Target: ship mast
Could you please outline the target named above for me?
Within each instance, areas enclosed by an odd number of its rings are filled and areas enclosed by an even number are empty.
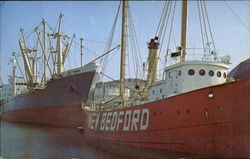
[[[127,0],[123,0],[122,3],[123,8],[122,9],[122,24],[121,41],[121,49],[120,66],[120,90],[121,104],[123,107],[124,103],[125,86],[125,70],[126,54],[126,38],[127,30],[126,26],[127,20],[127,12],[128,2]]]
[[[45,84],[46,82],[46,61],[47,63],[46,58],[46,25],[44,24],[46,24],[44,19],[42,19],[43,31],[43,44],[44,56],[43,60],[44,66],[44,77],[43,75],[44,78],[43,80]]]
[[[181,62],[185,61],[186,53],[186,39],[187,23],[187,10],[188,0],[183,0],[182,3],[182,15],[181,30],[181,45],[180,43],[181,49]]]
[[[16,94],[16,72],[15,74],[16,70],[16,62],[15,58],[12,58],[11,61],[13,63],[12,78],[12,96],[15,96]],[[12,56],[15,56],[14,52]]]
[[[57,73],[58,75],[63,72],[63,57],[61,47],[61,37],[62,35],[60,33],[61,20],[63,15],[62,12],[59,17],[59,22],[57,36],[57,48],[56,46],[58,56],[57,61]]]

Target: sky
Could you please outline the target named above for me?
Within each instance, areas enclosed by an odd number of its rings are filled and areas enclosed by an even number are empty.
[[[84,56],[83,60],[85,64],[103,53],[116,13],[119,3],[118,1],[53,1],[49,2],[43,1],[5,1],[0,3],[0,31],[1,77],[5,84],[11,72],[11,65],[8,64],[12,51],[20,53],[18,42],[20,35],[19,29],[24,28],[24,35],[29,37],[27,40],[30,45],[34,45],[34,35],[30,34],[35,27],[41,22],[43,17],[52,28],[56,25],[59,14],[63,12],[62,25],[62,32],[72,36],[75,32],[76,38],[73,43],[72,48],[65,66],[68,69],[80,66],[80,55],[79,38],[84,37]],[[231,56],[232,65],[230,65],[231,69],[244,60],[250,57],[250,1],[218,1],[207,1],[206,3],[214,40],[218,53],[222,56],[228,54]],[[158,25],[164,3],[163,1],[130,1],[130,5],[132,13],[140,54],[142,61],[146,61],[148,52],[147,47],[147,42],[155,36],[156,29]],[[197,5],[195,1],[189,1],[188,29],[187,33],[188,47],[201,47],[201,40],[197,9]],[[173,32],[170,44],[172,51],[179,44],[180,34],[180,1],[177,1],[176,13],[173,28]],[[118,70],[119,50],[115,50],[108,62],[110,66],[107,67],[107,75],[117,77],[119,74]],[[120,43],[119,28],[118,26],[116,32],[114,39],[114,46]],[[161,45],[166,45],[166,41]],[[121,22],[118,19],[118,24]]]

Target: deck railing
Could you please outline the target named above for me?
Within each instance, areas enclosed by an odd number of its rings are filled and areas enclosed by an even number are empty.
[[[187,48],[186,51],[187,52],[186,56],[185,61],[200,61],[215,62],[219,62],[227,64],[228,64],[232,63],[230,62],[231,60],[229,55],[221,56],[222,57],[217,56],[217,51],[213,51],[209,50],[210,49],[205,50],[201,48]],[[177,63],[180,62],[180,56],[171,57],[171,53],[170,52],[167,58],[166,65],[167,66],[169,66]],[[203,52],[205,53],[200,53]]]

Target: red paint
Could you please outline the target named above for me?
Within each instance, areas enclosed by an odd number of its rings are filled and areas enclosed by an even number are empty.
[[[174,157],[185,157],[189,156],[239,158],[250,156],[250,79],[211,87],[197,90],[172,97],[141,105],[122,109],[117,111],[122,111],[148,108],[150,112],[149,125],[146,130],[131,131],[124,131],[120,129],[117,131],[110,131],[92,130],[87,126],[87,122],[89,114],[94,112],[89,111],[85,111],[84,124],[85,130],[85,134],[89,141],[99,146],[103,146],[111,150],[125,152],[130,155],[145,155],[166,157],[165,154]],[[213,93],[213,98],[208,98],[208,93]]]
[[[82,125],[81,121],[83,116],[81,107],[77,103],[76,105],[56,106],[36,107],[38,108],[32,107],[33,108],[19,109],[10,111],[2,113],[1,116],[5,121],[13,122],[17,122],[31,124],[36,124],[49,126],[70,127],[74,127],[76,128]]]

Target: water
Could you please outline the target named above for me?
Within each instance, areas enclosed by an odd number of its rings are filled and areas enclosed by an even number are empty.
[[[128,159],[128,158],[99,149],[87,143],[82,132],[76,129],[70,128],[64,128],[44,127],[35,125],[19,124],[9,123],[5,122],[1,122],[1,156],[5,159],[83,159]]]

